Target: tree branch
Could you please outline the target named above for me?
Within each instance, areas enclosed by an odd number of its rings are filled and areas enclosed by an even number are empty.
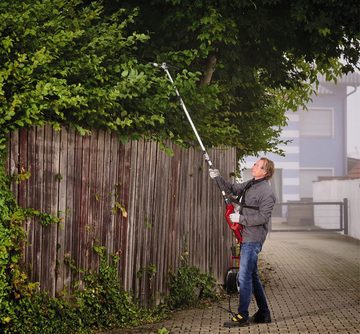
[[[201,87],[202,86],[210,84],[212,77],[213,74],[215,70],[215,66],[217,61],[217,58],[213,55],[211,56],[209,56],[206,63],[206,67],[200,82]]]

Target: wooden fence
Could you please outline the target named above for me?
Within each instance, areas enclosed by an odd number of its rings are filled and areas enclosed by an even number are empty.
[[[229,262],[232,237],[223,217],[224,205],[216,183],[209,179],[207,166],[200,151],[196,149],[185,150],[175,146],[171,146],[175,154],[171,157],[167,156],[156,143],[141,141],[123,144],[112,134],[95,130],[92,135],[83,137],[70,130],[63,129],[59,132],[47,126],[12,133],[9,142],[7,171],[13,175],[28,171],[32,174],[28,180],[12,184],[12,189],[20,206],[37,209],[62,217],[62,223],[58,225],[44,226],[32,221],[25,222],[28,240],[24,253],[24,261],[31,280],[40,282],[41,288],[54,295],[79,279],[79,274],[71,270],[64,260],[71,259],[78,268],[93,269],[98,267],[99,259],[93,250],[94,245],[104,245],[108,252],[120,255],[119,272],[126,289],[145,302],[150,298],[159,300],[167,290],[168,271],[177,269],[182,254],[187,251],[189,255],[189,263],[214,274],[221,283]],[[236,165],[235,149],[224,150],[209,150],[210,156],[223,175],[228,177]],[[157,273],[152,277],[150,268],[155,269]],[[145,275],[137,275],[140,271]]]

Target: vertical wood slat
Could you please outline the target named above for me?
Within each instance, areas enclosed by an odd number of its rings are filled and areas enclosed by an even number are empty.
[[[28,157],[27,152],[28,148],[27,131],[23,130],[19,130],[19,136],[18,159],[18,173],[30,172],[30,167],[28,164]],[[18,188],[17,195],[18,200],[19,204],[23,207],[28,207],[28,198],[29,198],[28,194],[29,188],[27,182],[22,182],[16,187]],[[31,235],[31,231],[30,224],[27,222],[25,225],[25,230],[27,235]],[[27,255],[25,251],[23,255],[23,260],[26,262]]]
[[[129,213],[126,246],[126,256],[124,260],[126,264],[125,269],[125,278],[124,283],[125,287],[133,289],[135,282],[133,281],[134,275],[131,274],[136,271],[135,263],[136,261],[134,251],[135,247],[134,247],[136,231],[136,219],[135,215],[137,211],[136,208],[137,199],[136,198],[136,180],[134,176],[136,175],[137,159],[136,161],[138,142],[133,142],[135,143],[131,143],[130,158],[131,164],[130,164],[129,187],[129,205],[128,209]]]
[[[46,209],[43,206],[44,193],[43,189],[44,179],[44,144],[45,140],[44,133],[45,128],[38,128],[36,136],[36,177],[35,188],[37,201],[35,209],[39,210],[41,211]],[[42,233],[43,227],[39,224],[34,224],[34,241],[33,245],[35,254],[33,266],[33,274],[32,276],[35,281],[39,281],[41,283],[43,279],[41,275],[42,271]]]
[[[96,184],[94,213],[93,216],[97,218],[94,219],[95,224],[94,231],[95,229],[94,245],[100,245],[102,238],[102,217],[104,202],[104,195],[105,191],[103,186],[104,182],[104,164],[105,142],[105,132],[98,132],[97,153],[97,167],[96,177],[97,181]],[[98,257],[94,255],[92,258],[94,266],[97,267],[99,263]]]
[[[119,185],[121,185],[121,196],[122,200],[126,200],[126,207],[127,215],[130,211],[131,207],[131,197],[130,193],[131,179],[131,162],[132,143],[130,142],[123,146],[124,150],[120,152],[123,159],[122,164],[119,164],[122,171],[121,179],[119,181]],[[121,220],[122,222],[120,231],[121,235],[121,244],[120,263],[120,267],[122,282],[125,287],[128,287],[130,283],[129,271],[130,270],[126,269],[131,267],[130,257],[128,256],[130,248],[130,238],[131,232],[130,219],[127,217],[125,226],[124,220]]]
[[[68,135],[67,131],[62,130],[59,139],[60,143],[59,150],[59,168],[57,177],[58,187],[58,208],[59,216],[63,219],[61,223],[58,227],[57,233],[58,245],[57,251],[56,256],[57,254],[56,286],[56,290],[59,291],[63,290],[66,287],[65,282],[65,266],[64,262],[65,258],[65,231],[67,230],[67,226],[65,226],[65,222],[67,223],[70,221],[65,217],[67,216],[66,195],[66,187],[68,175],[67,176],[68,154],[67,150],[68,148]]]
[[[36,147],[35,143],[36,135],[36,128],[32,128],[28,133],[28,152],[27,150],[28,158],[28,171],[32,174],[28,182],[28,190],[27,207],[32,208],[36,208],[37,206],[36,201],[37,197],[36,188],[35,186],[37,177],[36,176]],[[30,269],[34,265],[35,257],[35,253],[33,245],[35,236],[36,225],[30,220],[26,222],[27,228],[26,228],[28,244],[24,251],[25,255],[25,259],[28,270],[32,275]],[[31,274],[29,278],[33,279]]]
[[[49,212],[57,218],[59,214],[58,198],[59,192],[59,184],[58,180],[59,176],[60,142],[60,135],[59,131],[52,130],[52,143],[51,150],[52,154],[51,159],[51,171],[50,180],[51,186],[50,190],[51,194],[51,201],[50,205]],[[58,237],[58,232],[59,226],[55,225],[51,225],[49,229],[51,232],[51,242],[50,263],[50,283],[48,290],[52,295],[55,295],[56,289],[56,272],[58,268],[57,256],[58,244],[59,246]]]
[[[122,282],[125,282],[125,271],[126,266],[128,237],[127,233],[128,229],[128,221],[127,216],[129,209],[129,197],[130,189],[129,191],[130,169],[131,163],[130,161],[131,143],[125,145],[121,145],[119,151],[119,168],[118,189],[118,193],[120,202],[124,207],[126,211],[125,216],[123,213],[119,213],[118,218],[118,222],[116,226],[118,231],[117,235],[115,237],[117,244],[117,249],[119,253],[120,257],[119,270],[120,270]]]
[[[101,180],[99,180],[99,159],[101,162],[101,155],[100,151],[98,147],[99,141],[99,134],[97,130],[90,138],[90,147],[89,158],[90,162],[89,183],[90,184],[89,189],[88,225],[87,232],[88,243],[87,246],[88,264],[89,268],[97,268],[97,255],[90,251],[92,247],[94,247],[97,242],[97,233],[99,229],[99,213],[100,203],[99,192],[101,188]]]
[[[83,228],[83,221],[81,221],[81,209],[82,183],[81,185],[82,177],[81,169],[82,163],[83,145],[83,138],[75,134],[74,159],[74,164],[73,175],[72,175],[74,187],[73,188],[73,223],[71,245],[71,257],[74,261],[74,264],[81,270],[81,258],[84,254],[81,254],[81,232]],[[80,280],[80,276],[78,272],[73,271],[71,274],[71,280],[76,281]]]
[[[43,157],[44,161],[44,180],[42,189],[44,196],[42,206],[45,212],[56,215],[56,209],[54,204],[57,197],[57,187],[55,181],[55,172],[56,174],[54,163],[54,154],[56,141],[54,137],[52,128],[48,126],[45,126],[44,155]],[[42,229],[41,273],[41,277],[43,277],[42,288],[46,290],[51,294],[54,294],[55,290],[55,275],[57,242],[56,237],[57,226],[51,225]]]
[[[19,184],[13,183],[12,188],[20,204],[56,215],[59,210],[63,219],[61,226],[43,227],[35,222],[27,222],[28,240],[24,259],[31,273],[31,279],[40,282],[42,288],[53,294],[69,287],[81,277],[71,271],[63,260],[70,257],[80,269],[97,269],[99,260],[92,247],[96,245],[106,246],[108,251],[120,254],[119,271],[125,287],[148,304],[154,296],[158,300],[167,290],[167,277],[169,270],[174,271],[180,262],[180,256],[185,250],[189,251],[189,262],[205,271],[211,271],[221,283],[230,257],[231,233],[227,228],[223,216],[224,207],[220,193],[208,176],[207,166],[200,151],[196,149],[185,150],[170,144],[174,151],[174,157],[167,156],[156,143],[140,141],[122,145],[114,135],[101,131],[95,131],[90,137],[82,137],[73,131],[63,128],[59,134],[47,126],[12,134],[10,139],[8,168],[10,174],[23,163],[31,172],[30,179]],[[225,177],[235,169],[235,150],[210,150],[210,156]],[[136,278],[136,273],[149,267],[155,265],[156,275],[151,280],[145,270],[141,279]],[[124,218],[121,210],[113,211],[116,201],[124,207],[128,216]]]
[[[110,206],[109,210],[110,214],[108,224],[109,224],[107,230],[105,246],[109,253],[114,253],[114,241],[113,239],[114,235],[115,221],[117,210],[118,210],[116,206],[117,200],[116,196],[117,162],[117,141],[114,135],[110,135],[109,138],[110,155],[109,156],[110,160],[108,168],[109,170],[108,178],[110,181],[109,186],[110,190],[109,195],[109,201]]]
[[[90,229],[89,222],[89,190],[90,186],[89,182],[90,176],[90,137],[86,135],[83,139],[82,157],[81,170],[81,186],[80,217],[82,223],[79,237],[80,241],[80,267],[84,269],[89,269],[89,255],[90,251],[89,234]]]
[[[64,228],[65,232],[63,249],[64,247],[64,259],[69,260],[73,252],[72,240],[73,238],[73,227],[75,224],[75,219],[74,190],[75,182],[74,178],[75,156],[75,131],[71,129],[67,133],[67,162],[66,169],[64,169],[65,176],[61,182],[64,186],[66,190],[66,205],[64,221]],[[72,273],[70,268],[66,265],[64,268],[64,286],[69,290],[71,285],[72,279]]]

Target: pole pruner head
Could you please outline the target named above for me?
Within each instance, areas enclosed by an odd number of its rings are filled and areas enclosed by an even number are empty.
[[[231,221],[230,216],[233,212],[234,214],[234,208],[233,204],[229,203],[231,204],[226,204],[226,208],[225,217],[228,224],[231,230],[233,231],[238,243],[241,243],[242,241],[242,237],[241,233],[242,229],[242,225],[240,224],[236,224]]]

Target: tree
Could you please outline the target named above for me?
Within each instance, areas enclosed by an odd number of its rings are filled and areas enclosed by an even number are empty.
[[[138,33],[131,27],[137,11],[118,10],[107,16],[103,15],[103,7],[97,2],[86,4],[80,0],[36,0],[14,1],[7,0],[0,2],[0,34],[1,38],[0,61],[0,127],[3,140],[9,132],[22,127],[49,123],[58,128],[63,125],[70,125],[85,133],[95,128],[107,129],[116,132],[124,139],[144,137],[164,138],[168,136],[163,115],[165,108],[158,108],[159,104],[164,103],[171,89],[165,78],[153,77],[154,69],[152,65],[139,63],[136,57],[136,51],[140,44],[145,42],[150,38],[146,34]],[[157,86],[157,94],[152,87],[154,82]]]
[[[181,145],[191,144],[194,138],[176,99],[174,90],[166,77],[150,64],[139,61],[138,57],[143,44],[148,43],[149,35],[136,31],[134,21],[137,15],[137,9],[117,9],[105,15],[101,4],[96,1],[87,3],[82,0],[27,0],[19,2],[7,0],[0,2],[0,33],[1,39],[0,62],[0,142],[3,146],[9,132],[23,127],[48,123],[57,128],[64,126],[72,126],[82,133],[87,133],[94,129],[104,129],[116,132],[122,140],[145,138],[160,141],[170,139]],[[201,104],[202,115],[207,115],[213,106],[220,106],[217,85],[198,90],[196,86],[200,73],[184,71],[177,78],[176,83],[194,107]],[[227,131],[219,128],[219,133]],[[204,100],[213,101],[206,104]]]
[[[285,124],[284,113],[286,109],[297,109],[299,104],[306,103],[312,90],[311,84],[316,83],[318,73],[326,73],[329,79],[334,79],[337,75],[351,71],[358,65],[360,52],[359,37],[360,30],[358,1],[298,0],[291,1],[281,0],[224,1],[204,0],[145,0],[123,1],[104,1],[109,12],[115,7],[139,8],[139,15],[136,20],[136,26],[148,32],[151,38],[141,51],[141,57],[150,61],[166,62],[181,69],[185,68],[191,72],[200,73],[198,84],[201,88],[209,84],[217,86],[217,97],[221,105],[212,105],[210,114],[205,114],[200,110],[205,105],[190,101],[191,106],[206,142],[213,143],[225,143],[239,146],[241,154],[253,153],[260,149],[271,150],[276,143],[280,127]],[[226,129],[222,137],[210,130],[215,128]],[[341,57],[343,64],[338,62]]]

